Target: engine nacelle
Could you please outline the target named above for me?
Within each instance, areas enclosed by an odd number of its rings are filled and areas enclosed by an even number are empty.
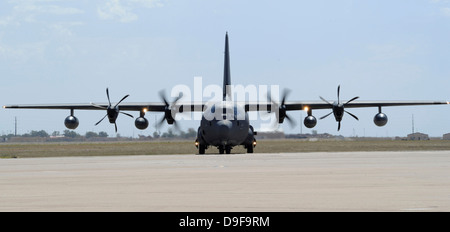
[[[377,126],[381,127],[386,125],[388,121],[388,118],[386,114],[379,112],[381,113],[376,114],[374,118],[374,122]]]
[[[147,128],[149,124],[148,120],[144,117],[138,117],[135,121],[135,125],[137,129],[143,130]]]
[[[71,129],[72,129],[72,130],[77,128],[79,124],[79,123],[78,119],[74,116],[70,115],[71,116],[66,117],[64,123],[66,127],[66,128]]]
[[[305,116],[304,123],[305,127],[310,128],[310,129],[315,127],[317,123],[317,121],[315,117],[311,115],[310,115],[306,117]]]

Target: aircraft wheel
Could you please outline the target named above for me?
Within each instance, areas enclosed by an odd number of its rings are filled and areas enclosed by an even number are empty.
[[[247,148],[247,153],[253,153],[253,145],[248,145]]]
[[[205,154],[206,146],[202,144],[199,144],[199,153],[200,155]]]

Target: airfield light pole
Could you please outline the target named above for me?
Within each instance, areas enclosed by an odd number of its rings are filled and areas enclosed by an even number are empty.
[[[156,134],[160,135],[159,129],[157,125],[158,125],[157,122],[157,117],[155,114],[155,130]]]
[[[15,133],[14,134],[16,138],[17,136],[17,117],[15,117]]]
[[[303,124],[302,123],[303,115],[301,111],[300,120],[300,134],[303,134],[302,131]]]

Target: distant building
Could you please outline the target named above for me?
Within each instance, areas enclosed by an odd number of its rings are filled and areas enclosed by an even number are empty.
[[[408,140],[430,140],[428,134],[427,134],[416,132],[417,133],[408,134],[407,137]]]
[[[450,133],[446,133],[448,134],[444,134],[443,137],[444,140],[450,140]]]

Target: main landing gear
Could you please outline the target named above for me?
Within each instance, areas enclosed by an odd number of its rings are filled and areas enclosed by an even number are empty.
[[[253,148],[256,147],[257,141],[256,143],[256,139],[253,139],[253,142],[250,144],[248,144],[244,147],[247,149],[247,153],[253,153]]]
[[[231,152],[232,146],[226,145],[222,145],[217,147],[219,151],[219,154],[231,154]],[[205,150],[209,147],[208,146],[200,143],[197,138],[196,142],[195,140],[195,145],[199,152],[198,154],[201,155],[205,154]],[[254,148],[256,145],[257,144],[256,139],[253,139],[253,143],[244,145],[244,149],[245,147],[247,151],[247,153],[253,153]]]
[[[206,145],[202,144],[199,143],[198,139],[196,139],[195,144],[195,146],[199,149],[199,153],[200,155],[205,154],[205,151],[207,147]]]
[[[232,150],[231,146],[219,146],[219,154],[224,154],[224,151],[226,154],[230,154],[231,152],[231,148]]]

